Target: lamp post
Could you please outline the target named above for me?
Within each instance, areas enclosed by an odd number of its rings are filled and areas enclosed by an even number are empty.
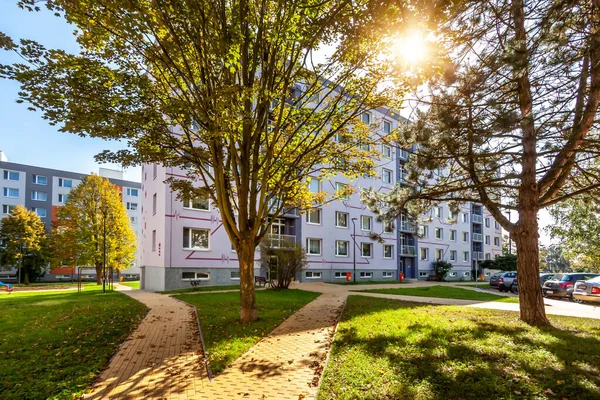
[[[109,210],[108,206],[104,205],[100,207],[103,218],[103,257],[102,280],[102,287],[103,293],[106,293],[106,223],[107,215]]]
[[[355,222],[358,218],[353,218],[351,219],[353,226],[353,282],[356,283],[356,243],[355,226]]]
[[[509,254],[512,254],[512,236],[510,230],[509,233]],[[510,223],[511,221],[511,211],[509,208],[508,213],[508,217]]]

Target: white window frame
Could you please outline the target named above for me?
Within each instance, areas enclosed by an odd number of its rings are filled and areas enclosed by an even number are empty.
[[[373,243],[367,242],[361,242],[360,245],[360,250],[361,258],[373,258]],[[363,245],[368,245],[370,250],[369,252],[371,254],[367,256],[364,255],[364,250]]]
[[[30,210],[33,211],[41,218],[46,218],[47,216],[47,210],[45,208],[41,207],[34,207]],[[45,215],[40,215],[39,211],[37,210],[43,210],[43,214]]]
[[[232,280],[239,281],[240,279],[240,275],[239,271],[230,271],[230,280]],[[233,274],[237,274],[237,277],[234,277]]]
[[[486,217],[484,221],[485,227],[490,227],[491,225],[490,218],[488,217]]]
[[[449,277],[455,277],[457,276],[457,272],[455,271],[450,271],[448,274]]]
[[[469,252],[467,251],[463,251],[463,262],[469,262]]]
[[[429,234],[428,226],[425,225],[421,225],[419,228],[419,235],[423,238],[428,238],[428,232]]]
[[[194,197],[191,197],[184,199],[183,206],[184,209],[191,210],[202,211],[206,212],[211,211],[211,203],[209,198],[207,197],[198,196]],[[207,206],[207,208],[200,208],[194,207],[194,202],[198,197],[202,200],[206,200]]]
[[[32,181],[34,184],[41,185],[47,185],[47,177],[43,175],[36,174],[32,174]],[[38,178],[42,178],[46,181],[44,183],[40,183],[39,181],[40,179]]]
[[[322,210],[319,208],[313,208],[307,212],[306,215],[306,223],[310,225],[321,225],[322,219]],[[316,222],[311,221],[311,217],[315,215],[318,217],[318,221]]]
[[[419,251],[419,259],[423,261],[425,261],[429,260],[429,248],[422,247]]]
[[[393,278],[394,276],[394,272],[392,271],[383,271],[382,276],[382,278]]]
[[[335,273],[334,271],[334,279],[345,279],[348,272],[340,272],[336,271]]]
[[[188,243],[183,243],[183,249],[185,250],[204,251],[210,251],[211,247],[211,230],[207,228],[199,228],[187,227],[183,227],[183,230],[187,229],[189,230],[188,235]],[[208,240],[207,246],[206,248],[196,247],[191,247],[192,235],[192,231],[206,231]]]
[[[186,271],[182,271],[182,276],[181,280],[184,281],[210,281],[210,272],[206,272]],[[195,277],[193,278],[183,278],[183,273],[193,273]]]
[[[372,120],[371,115],[369,112],[363,112],[361,115],[361,122],[366,123],[364,124],[370,125]],[[365,120],[365,116],[367,117],[368,121],[367,123]]]
[[[383,226],[383,232],[388,234],[392,234],[394,231],[394,225],[392,221],[385,221],[385,220],[382,222]]]
[[[47,201],[47,192],[45,192],[33,190],[32,192],[31,190],[31,200],[36,201]],[[42,194],[44,198],[42,199],[38,198],[41,197],[38,195]]]
[[[467,213],[462,213],[461,221],[464,223],[468,223],[469,222],[469,218]]]
[[[469,233],[463,231],[462,234],[462,242],[464,243],[468,243],[469,239]]]
[[[5,187],[3,189],[3,197],[10,198],[19,198],[20,194],[20,192],[19,188],[15,188]],[[11,195],[10,193],[11,189],[12,191],[16,191],[16,195]]]
[[[452,241],[456,242],[457,238],[457,231],[455,230],[450,230],[449,238],[451,242]]]
[[[372,279],[373,275],[374,274],[370,271],[362,271],[359,273],[359,277],[362,279]]]
[[[60,194],[59,192],[57,199],[58,203],[63,204],[65,204],[67,200],[68,195],[66,194]]]
[[[137,211],[139,203],[128,202],[126,204],[126,209],[130,211]],[[135,207],[132,206],[135,205]]]
[[[443,212],[442,207],[440,206],[436,206],[435,208],[434,206],[433,213],[435,218],[442,218]]]
[[[308,188],[311,193],[319,193],[321,190],[321,182],[317,179],[313,177],[311,177],[311,180],[307,182],[307,184]],[[311,187],[312,183],[316,183],[317,189],[317,191],[313,191]]]
[[[360,218],[360,230],[363,231],[372,231],[373,225],[373,218],[370,216],[361,215]],[[368,229],[365,229],[364,224],[364,219],[368,221],[369,221],[369,225]]]
[[[350,218],[349,217],[349,213],[345,212],[337,211],[335,213],[335,226],[338,228],[349,228],[349,222]],[[338,225],[338,215],[345,215],[346,217],[346,225],[344,226],[342,225]]]
[[[450,250],[449,259],[450,261],[455,262],[457,261],[457,251],[455,250]]]
[[[429,275],[427,271],[419,271],[419,277],[427,277]]]
[[[485,235],[485,243],[486,245],[490,245],[491,243],[491,239],[490,235]]]
[[[391,184],[393,179],[393,171],[385,168],[382,168],[382,179],[383,183]]]
[[[5,168],[3,175],[4,180],[13,181],[19,181],[20,179],[20,173],[19,171],[7,170]],[[11,174],[16,174],[16,179],[11,178]]]
[[[336,240],[335,243],[335,256],[338,257],[349,257],[350,242],[345,240]],[[346,245],[346,254],[340,254],[338,251],[338,243],[345,243]]]
[[[139,197],[139,189],[135,188],[127,188],[126,192],[127,194],[127,196],[135,197]],[[136,194],[133,194],[134,190]]]
[[[17,205],[13,205],[3,204],[2,207],[2,214],[5,215],[10,215],[12,211],[16,206]]]
[[[306,253],[307,255],[316,256],[320,256],[322,253],[322,239],[318,238],[306,238]],[[319,245],[319,253],[311,253],[311,251],[310,242],[314,240],[314,241],[318,241]]]
[[[305,271],[305,278],[308,279],[322,279],[322,272],[318,271]]]
[[[443,240],[443,228],[439,227],[436,227],[435,230],[435,239],[438,240]]]
[[[435,250],[435,257],[436,261],[438,260],[442,260],[443,258],[443,253],[444,253],[443,249],[437,248]]]
[[[485,253],[485,260],[491,260],[491,254],[489,253]]]
[[[388,145],[384,144],[382,146],[382,153],[385,158],[392,158],[392,147]]]
[[[383,259],[393,259],[394,253],[394,245],[390,244],[383,244]],[[386,256],[386,248],[389,249],[390,249],[390,257]]]
[[[156,251],[157,245],[156,247],[157,241],[157,234],[156,230],[152,230],[152,235],[151,250],[152,252],[156,252]]]
[[[155,215],[157,211],[157,193],[154,193],[152,197],[152,214]],[[127,203],[128,207],[130,203]]]
[[[338,191],[345,189],[349,186],[348,185],[340,182],[336,182],[335,185],[335,190]],[[345,196],[341,196],[340,199],[345,200],[349,200],[349,196],[347,195],[343,195]]]
[[[470,272],[468,271],[464,271],[463,274],[463,276],[468,277],[466,276],[470,276]]]
[[[383,127],[383,131],[386,135],[387,134],[391,133],[392,127],[392,123],[390,121],[384,120],[382,125]],[[386,129],[387,126],[390,129]]]
[[[499,225],[498,221],[494,221],[495,230],[496,229],[500,229],[500,223]]]
[[[73,179],[63,178],[58,178],[58,186],[61,187],[68,188],[72,188],[73,186]],[[70,183],[69,185],[64,184],[67,182],[71,182]]]
[[[494,238],[494,246],[500,246],[501,244],[501,242],[500,237],[496,236]]]

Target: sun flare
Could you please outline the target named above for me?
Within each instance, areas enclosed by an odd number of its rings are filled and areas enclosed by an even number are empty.
[[[428,46],[427,39],[423,33],[414,31],[405,36],[399,36],[395,42],[394,51],[396,54],[404,63],[414,65],[422,62],[428,57]]]

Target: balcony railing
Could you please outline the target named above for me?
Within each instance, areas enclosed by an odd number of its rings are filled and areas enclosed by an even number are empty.
[[[401,246],[400,247],[400,255],[405,256],[416,256],[416,247],[411,245],[403,245]]]
[[[472,234],[473,238],[473,241],[482,242],[483,240],[483,234],[479,233],[474,233]]]
[[[484,260],[484,256],[483,252],[473,252],[472,254],[473,260]]]
[[[417,228],[415,224],[411,222],[400,222],[399,225],[399,230],[403,232],[415,233]]]
[[[269,246],[276,249],[287,249],[292,248],[296,241],[296,236],[292,235],[286,235],[270,234],[267,238]]]
[[[409,154],[406,150],[402,149],[400,149],[400,157],[401,159],[408,160],[409,158]]]
[[[483,221],[483,217],[480,215],[476,214],[472,214],[472,222],[477,223],[482,223]]]

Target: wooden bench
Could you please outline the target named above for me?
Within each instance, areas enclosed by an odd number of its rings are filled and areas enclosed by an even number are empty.
[[[267,283],[266,277],[256,276],[254,277],[255,285],[257,284],[261,287],[265,287]]]

